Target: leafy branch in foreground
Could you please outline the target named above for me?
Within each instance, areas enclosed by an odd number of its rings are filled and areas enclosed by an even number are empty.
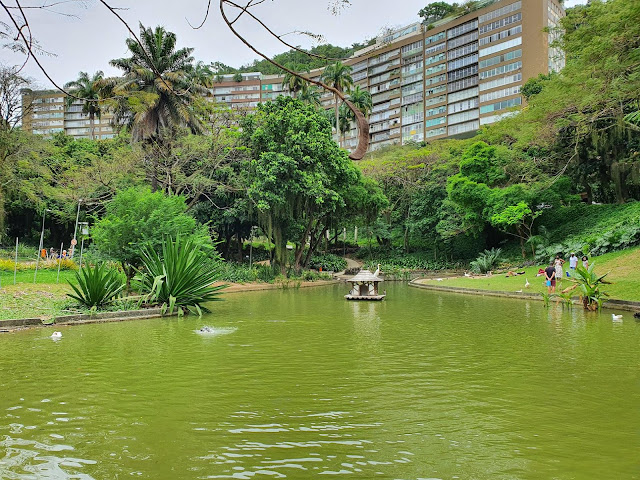
[[[199,314],[211,311],[203,304],[214,301],[219,301],[220,290],[225,289],[226,285],[212,286],[220,277],[222,262],[218,259],[210,259],[192,239],[185,239],[179,236],[174,239],[163,240],[161,256],[150,246],[143,247],[141,252],[143,265],[135,279],[141,287],[141,291],[149,293],[149,302],[163,305],[164,310],[168,309],[172,313],[174,308],[178,307],[178,313],[184,312],[183,307]]]

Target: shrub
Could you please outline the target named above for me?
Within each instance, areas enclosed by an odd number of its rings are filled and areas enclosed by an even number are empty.
[[[333,271],[335,272],[344,270],[347,266],[347,261],[343,258],[337,255],[329,253],[325,253],[323,254],[314,254],[309,264],[309,267],[318,270],[321,268],[326,271]]]
[[[584,308],[588,310],[600,310],[605,297],[609,295],[601,290],[602,284],[611,284],[603,279],[609,274],[598,275],[594,272],[595,262],[586,269],[582,266],[578,265],[570,278],[574,285],[566,289],[562,293],[564,294],[572,291],[578,289]]]
[[[151,302],[160,304],[171,312],[177,306],[182,313],[182,306],[197,312],[209,312],[204,303],[221,300],[218,293],[227,285],[211,286],[220,278],[221,264],[221,259],[211,260],[203,250],[191,238],[187,239],[178,237],[174,240],[170,239],[162,243],[162,254],[160,255],[150,246],[142,247],[141,254],[143,267],[139,271],[136,280],[141,287],[142,291],[147,293]]]
[[[38,264],[38,270],[58,270],[58,260],[49,260],[45,261],[40,261]],[[78,266],[73,260],[67,259],[62,259],[60,262],[60,270],[78,270]],[[15,265],[14,260],[0,260],[0,271],[13,272]],[[30,262],[26,263],[22,262],[18,262],[17,269],[18,272],[31,270],[35,270],[36,264],[35,262]]]
[[[374,271],[377,267],[378,262],[381,266],[381,270],[386,274],[391,271],[410,270],[425,270],[429,271],[460,268],[463,264],[460,262],[452,262],[442,259],[438,260],[434,260],[432,252],[420,252],[406,253],[401,250],[394,250],[375,248],[372,253],[365,263],[364,267]]]
[[[100,307],[118,297],[125,285],[123,278],[115,271],[109,268],[104,264],[100,264],[93,267],[87,265],[75,274],[77,285],[69,281],[71,287],[75,293],[67,295],[72,299],[76,300],[79,304],[88,308]]]
[[[470,262],[470,267],[473,272],[478,273],[486,273],[494,269],[500,262],[500,256],[503,251],[499,248],[493,248],[490,250],[486,250],[477,257],[474,261]]]

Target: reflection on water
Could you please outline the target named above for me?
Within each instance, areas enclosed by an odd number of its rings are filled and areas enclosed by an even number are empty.
[[[350,302],[343,300],[344,286],[227,295],[226,301],[212,305],[215,313],[203,318],[168,319],[93,325],[63,329],[63,341],[51,342],[48,328],[0,336],[0,479],[222,478],[241,479],[271,478],[305,479],[325,477],[359,479],[384,478],[402,480],[469,478],[515,479],[582,478],[638,478],[637,448],[640,419],[636,413],[640,394],[640,323],[612,323],[610,313],[600,315],[554,305],[545,310],[542,303],[433,293],[389,282],[385,302]]]

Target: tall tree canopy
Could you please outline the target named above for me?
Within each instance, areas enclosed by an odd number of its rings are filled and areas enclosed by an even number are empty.
[[[260,225],[271,237],[275,246],[275,263],[284,273],[287,256],[287,241],[295,243],[295,268],[299,269],[306,262],[333,220],[340,216],[344,219],[346,215],[342,210],[347,204],[350,188],[361,183],[360,172],[331,138],[331,126],[327,119],[313,107],[298,100],[281,96],[274,101],[259,105],[255,114],[248,117],[243,124],[243,138],[253,154],[248,175],[248,196],[253,205]],[[307,256],[303,259],[308,238],[311,240]]]
[[[140,23],[140,43],[130,38],[125,41],[132,56],[111,60],[109,64],[123,71],[123,76],[105,83],[120,100],[114,107],[117,120],[131,127],[133,137],[137,140],[148,140],[156,138],[162,129],[178,126],[187,126],[195,133],[202,131],[202,122],[192,108],[198,95],[207,91],[202,84],[195,82],[192,48],[184,48],[176,49],[176,35],[159,26],[154,29],[146,28]]]
[[[77,79],[65,84],[65,88],[70,89],[70,93],[78,97],[82,97],[82,113],[88,115],[90,123],[91,138],[95,140],[95,118],[101,119],[102,110],[100,103],[100,90],[99,83],[103,78],[105,74],[101,71],[97,71],[91,78],[87,72],[80,72]],[[71,106],[76,99],[70,96],[66,98],[67,106]]]

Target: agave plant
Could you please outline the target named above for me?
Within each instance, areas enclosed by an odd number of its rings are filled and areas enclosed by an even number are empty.
[[[585,309],[590,310],[599,310],[608,294],[601,290],[602,284],[612,284],[603,279],[609,274],[599,275],[594,272],[595,262],[586,269],[579,264],[570,278],[573,285],[562,291],[563,294],[578,289],[582,301]]]
[[[119,296],[125,285],[123,278],[114,270],[103,264],[99,264],[93,267],[86,265],[79,271],[75,273],[76,280],[77,284],[68,281],[75,294],[68,294],[69,297],[79,302],[80,304],[89,308],[99,307],[112,301]]]
[[[193,240],[178,237],[174,239],[165,240],[162,245],[162,253],[159,254],[149,246],[143,247],[141,252],[143,265],[135,279],[141,287],[142,291],[147,292],[150,303],[161,304],[164,311],[169,310],[171,314],[176,306],[178,313],[182,314],[186,308],[199,314],[210,311],[204,304],[209,302],[221,300],[219,296],[220,292],[227,285],[211,286],[219,278],[221,269],[221,261],[210,259]]]

